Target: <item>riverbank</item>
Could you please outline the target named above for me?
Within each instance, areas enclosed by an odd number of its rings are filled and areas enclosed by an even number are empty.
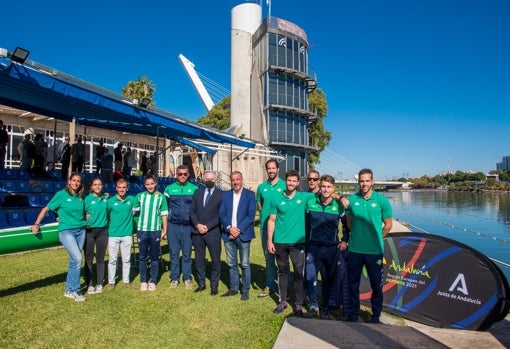
[[[392,228],[390,231],[390,233],[403,232],[410,232],[411,230],[408,225],[404,222],[399,221],[394,219],[393,221]]]

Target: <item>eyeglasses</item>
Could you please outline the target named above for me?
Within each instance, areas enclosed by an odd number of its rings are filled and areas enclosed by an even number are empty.
[[[177,173],[177,176],[188,176],[188,173]]]
[[[314,181],[319,181],[319,178],[308,178],[308,181],[313,181],[316,182]]]

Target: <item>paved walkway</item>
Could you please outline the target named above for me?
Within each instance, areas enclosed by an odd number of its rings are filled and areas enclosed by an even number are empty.
[[[405,320],[403,325],[395,324],[385,324],[389,322],[395,322],[390,317],[382,316],[380,325],[356,323],[330,320],[320,320],[289,317],[284,323],[275,343],[272,349],[311,348],[329,349],[334,348],[347,348],[351,349],[364,348],[382,348],[386,349],[401,348],[411,348],[415,349],[422,348],[432,349],[439,348],[469,349],[476,348],[489,348],[493,349],[510,348],[510,314],[504,320],[495,324],[485,332],[435,328]]]

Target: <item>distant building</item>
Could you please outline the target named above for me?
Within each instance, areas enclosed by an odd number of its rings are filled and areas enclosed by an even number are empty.
[[[232,11],[231,119],[232,129],[236,129],[238,134],[244,134],[250,138],[261,142],[278,151],[285,160],[280,163],[281,175],[291,168],[303,174],[307,173],[309,164],[308,159],[309,152],[315,149],[310,142],[308,130],[311,122],[317,115],[309,110],[308,94],[316,88],[316,78],[309,73],[308,54],[309,46],[306,33],[298,25],[282,19],[270,16],[262,21],[261,7],[253,2],[235,6]]]
[[[498,183],[499,181],[499,175],[496,173],[492,174],[486,174],[486,180],[491,179],[493,179],[497,181]]]
[[[502,162],[496,164],[496,168],[497,170],[501,170],[510,171],[510,155],[508,155],[502,157]]]

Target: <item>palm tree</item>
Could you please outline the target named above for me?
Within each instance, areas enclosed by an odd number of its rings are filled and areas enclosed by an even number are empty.
[[[143,76],[136,80],[130,81],[123,87],[122,92],[123,95],[133,100],[141,100],[144,98],[148,98],[151,100],[150,105],[155,105],[155,100],[154,102],[153,96],[156,90],[154,82],[150,80],[147,77]]]

